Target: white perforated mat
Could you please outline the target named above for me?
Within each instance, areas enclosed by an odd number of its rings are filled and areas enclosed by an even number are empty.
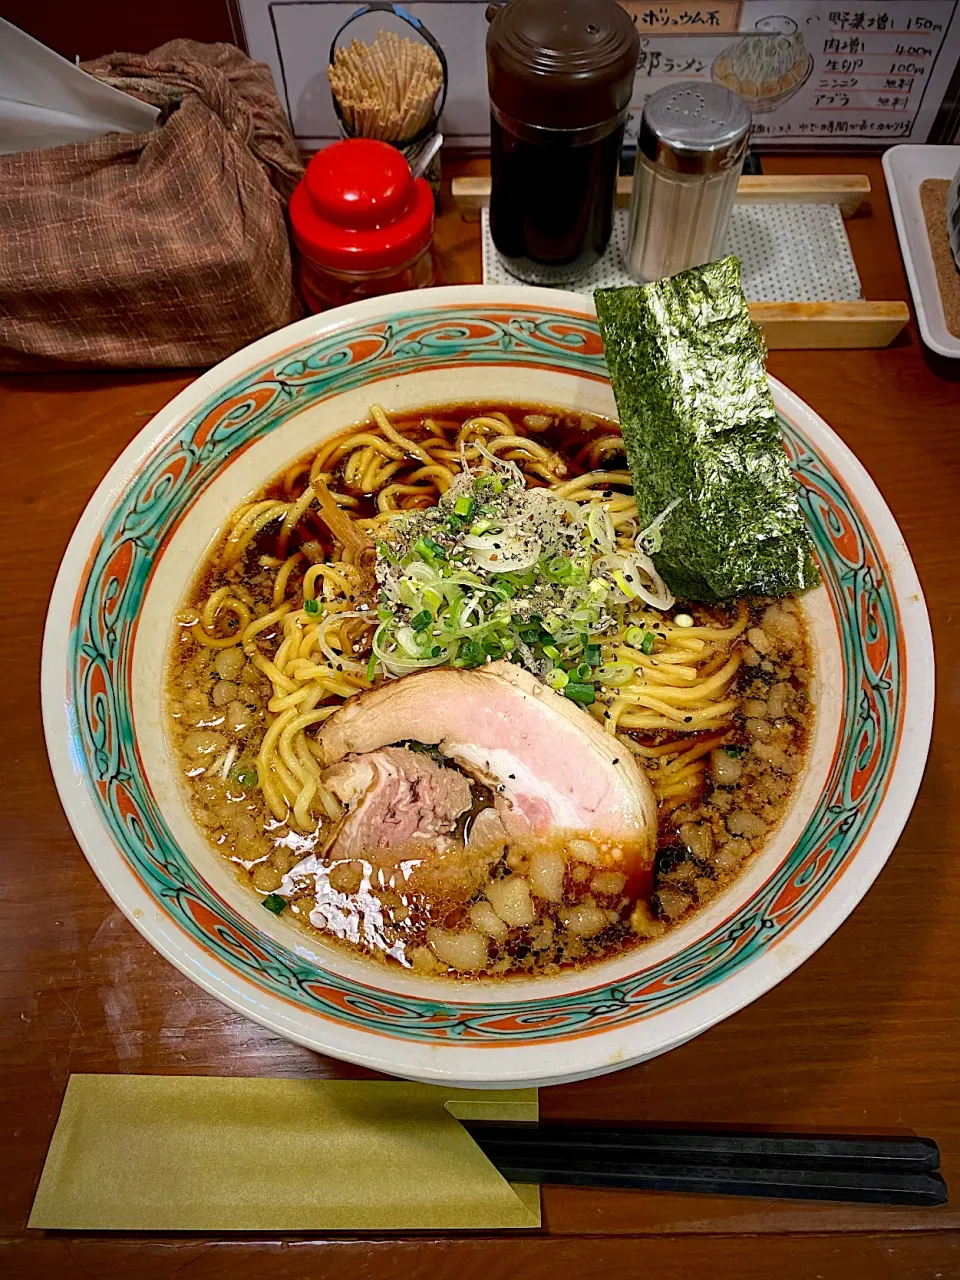
[[[732,215],[726,250],[741,258],[744,290],[750,301],[855,301],[862,297],[861,285],[839,209],[833,205],[735,205]],[[617,209],[612,241],[603,259],[577,281],[558,283],[557,287],[590,294],[598,287],[615,287],[634,283],[622,267],[626,242],[628,210]],[[498,284],[517,283],[497,257],[490,237],[488,211],[482,210],[483,283]]]

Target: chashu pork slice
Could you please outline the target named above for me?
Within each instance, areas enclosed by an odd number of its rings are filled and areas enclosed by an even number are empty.
[[[460,816],[471,807],[472,795],[468,779],[457,770],[440,766],[427,756],[404,748],[388,747],[359,755],[348,755],[325,772],[323,782],[347,810],[331,853],[334,857],[346,859],[380,848],[395,848],[419,840],[433,841],[454,831]]]
[[[441,920],[452,910],[465,907],[479,892],[502,848],[467,848],[456,834],[461,817],[473,806],[470,780],[456,769],[440,764],[425,754],[396,746],[355,756],[350,755],[324,772],[323,784],[344,805],[344,815],[332,827],[332,840],[319,852],[311,852],[285,874],[276,893],[287,898],[310,886],[317,900],[308,917],[316,928],[403,960],[404,944],[389,941],[384,933],[384,891],[388,891],[406,907],[412,902],[426,908],[432,918]]]
[[[587,713],[512,663],[497,662],[475,670],[436,668],[391,681],[370,692],[350,698],[322,727],[317,738],[328,766],[351,754],[360,756],[406,739],[438,746],[442,753],[497,793],[496,806],[507,836],[512,839],[561,833],[585,835],[603,842],[645,878],[652,869],[656,837],[656,804],[648,779],[629,753]]]
[[[320,911],[332,921],[329,879],[323,877],[333,864],[351,864],[364,875],[351,907],[343,897],[333,904],[348,914],[368,909],[384,888],[400,894],[404,902],[420,899],[439,920],[449,911],[466,905],[475,896],[489,873],[489,865],[503,853],[490,830],[481,843],[471,838],[466,847],[456,834],[461,817],[472,807],[473,798],[469,779],[457,769],[439,764],[427,755],[400,747],[388,747],[359,755],[348,755],[325,771],[323,783],[345,805],[345,815],[337,825],[334,842],[325,849],[323,867],[312,854],[290,873],[289,884],[295,883],[298,872],[319,875],[318,888],[326,887],[326,903]]]

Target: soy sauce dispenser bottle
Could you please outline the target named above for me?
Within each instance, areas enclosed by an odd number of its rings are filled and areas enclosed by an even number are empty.
[[[527,282],[554,284],[576,279],[602,256],[610,241],[619,155],[637,64],[639,38],[629,15],[613,0],[510,0],[503,7],[489,6],[486,48],[491,115],[491,236],[499,257],[510,273]]]

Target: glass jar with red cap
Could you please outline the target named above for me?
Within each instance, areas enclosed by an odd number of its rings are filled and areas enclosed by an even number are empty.
[[[388,144],[377,140],[357,138],[333,143],[313,157],[291,198],[290,213],[293,239],[300,252],[300,287],[307,305],[313,312],[372,296],[432,286],[437,280],[437,265],[433,247],[434,199],[426,180],[413,177],[405,156]]]

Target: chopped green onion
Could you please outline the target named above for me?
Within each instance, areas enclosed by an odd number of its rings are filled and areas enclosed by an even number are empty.
[[[446,560],[446,553],[441,545],[430,537],[424,536],[418,539],[413,548],[413,552],[422,560],[431,565],[437,560]]]
[[[366,678],[368,683],[372,683],[374,679],[377,665],[377,657],[375,653],[371,653],[367,666],[366,673]]]
[[[635,540],[638,548],[648,555],[656,554],[662,548],[662,525],[673,510],[681,501],[681,497],[675,497],[667,506],[653,521],[650,525],[639,534]]]
[[[286,908],[288,904],[286,899],[278,894],[272,893],[263,899],[261,905],[273,914],[279,916]]]
[[[315,599],[305,599],[304,604],[304,608],[307,613],[311,615],[317,615],[320,611],[320,603]]]
[[[557,666],[549,672],[545,678],[545,683],[551,688],[555,690],[562,690],[569,683],[569,674]]]
[[[634,672],[634,668],[628,663],[612,663],[599,666],[596,672],[597,679],[606,686],[616,687],[628,683]]]
[[[727,745],[722,748],[726,754],[734,758],[738,758],[744,754],[745,754],[748,749],[747,745]]]
[[[389,540],[377,543],[379,591],[375,622],[379,624],[375,640],[377,664],[370,669],[368,684],[385,674],[397,675],[441,663],[468,669],[508,656],[535,669],[543,662],[556,689],[572,685],[580,705],[589,706],[603,686],[595,683],[602,669],[604,683],[627,682],[636,664],[605,661],[600,633],[613,622],[606,610],[622,616],[624,595],[615,590],[607,564],[619,565],[624,582],[630,583],[633,561],[606,547],[613,526],[607,513],[597,512],[588,520],[568,503],[558,503],[554,520],[538,521],[542,494],[527,507],[520,491],[525,487],[518,472],[494,466],[481,474],[465,474],[466,492],[458,487],[429,511],[391,516]],[[523,570],[501,568],[485,554],[476,555],[466,546],[476,535],[483,553],[499,542],[498,531],[508,543],[504,560],[512,560],[517,547],[528,545],[527,524],[543,540],[540,558]],[[655,650],[655,639],[644,626],[627,628],[626,640],[647,654]],[[318,611],[325,615],[330,605],[320,600]]]
[[[692,628],[695,624],[694,619],[689,613],[682,613],[675,615],[673,621],[678,627],[685,628]]]
[[[621,593],[629,599],[633,599],[637,598],[637,592],[627,582],[623,574],[620,570],[614,570],[612,576]]]
[[[462,644],[457,658],[453,662],[454,666],[467,668],[481,666],[485,661],[486,655],[481,645],[471,639],[467,639]]]
[[[240,769],[235,773],[236,781],[242,786],[247,787],[251,787],[256,785],[258,781],[258,776],[256,772]]]
[[[395,637],[398,648],[408,657],[418,659],[422,656],[422,645],[409,627],[404,626],[396,629]]]
[[[447,630],[451,631],[455,631],[459,629],[464,603],[464,597],[461,595],[456,595],[452,601],[448,611],[444,619],[444,623]]]
[[[595,690],[593,685],[587,683],[568,681],[563,690],[564,695],[571,700],[582,706],[591,705],[595,700]]]
[[[572,585],[579,585],[586,581],[588,570],[582,563],[562,555],[555,555],[541,558],[539,565],[542,576],[551,584],[567,586]]]

